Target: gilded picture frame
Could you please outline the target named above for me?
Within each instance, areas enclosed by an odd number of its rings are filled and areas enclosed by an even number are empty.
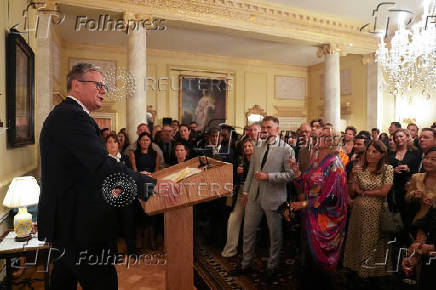
[[[213,78],[207,77],[203,77],[184,75],[179,76],[179,120],[183,123],[188,124],[193,121],[197,122],[199,131],[208,128],[216,127],[221,123],[225,123],[227,116],[226,108],[228,99],[228,87],[226,78],[222,77]]]
[[[7,33],[6,54],[6,87],[7,125],[8,129],[7,132],[8,146],[13,147],[18,147],[35,144],[34,120],[35,98],[35,59],[33,50],[27,43],[25,39],[16,30],[12,29]]]

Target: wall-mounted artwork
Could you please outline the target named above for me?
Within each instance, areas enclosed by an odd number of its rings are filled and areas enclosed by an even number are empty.
[[[198,128],[201,130],[208,127],[217,127],[218,124],[226,121],[227,88],[227,81],[223,78],[207,78],[187,76],[180,76],[180,85],[181,89],[179,95],[179,119],[183,123],[188,124],[193,121],[198,122]]]
[[[302,78],[293,77],[279,76],[275,76],[275,98],[279,99],[294,100],[304,100],[306,95],[306,79]]]
[[[34,99],[35,95],[34,80],[34,53],[23,37],[15,30],[12,30],[7,34],[6,55],[6,68],[7,90],[6,100],[7,110],[8,144],[12,147],[17,147],[35,143],[34,132]]]

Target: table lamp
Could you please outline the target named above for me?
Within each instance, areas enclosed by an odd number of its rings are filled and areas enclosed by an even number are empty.
[[[23,177],[15,177],[12,181],[3,202],[3,206],[10,208],[19,208],[18,213],[14,217],[14,230],[16,234],[16,241],[20,242],[29,240],[31,239],[32,223],[32,215],[28,213],[26,207],[37,204],[39,200],[40,189],[35,178],[31,176],[27,176]]]

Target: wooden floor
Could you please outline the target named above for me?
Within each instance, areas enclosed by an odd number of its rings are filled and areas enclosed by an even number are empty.
[[[136,289],[140,290],[157,289],[165,289],[165,285],[166,265],[148,265],[140,264],[138,265],[130,266],[128,270],[125,265],[117,266],[118,277],[119,283],[119,290],[131,290]]]
[[[133,265],[129,265],[129,269],[124,265],[117,265],[116,268],[118,275],[118,280],[119,290],[137,290],[160,289],[165,289],[165,285],[166,265],[147,265],[143,263],[139,264]],[[26,269],[26,270],[22,276],[14,281],[15,282],[21,281],[26,278],[43,279],[43,273],[37,272],[35,267]],[[32,283],[33,288],[37,290],[44,290],[44,282],[36,281]],[[23,287],[23,285],[15,285],[11,288],[15,290],[30,289],[27,287]],[[41,271],[42,267],[37,269]],[[80,285],[77,289],[81,289]]]

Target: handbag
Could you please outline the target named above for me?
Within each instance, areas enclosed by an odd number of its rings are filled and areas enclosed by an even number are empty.
[[[401,212],[395,212],[389,208],[388,202],[386,197],[385,199],[382,206],[381,221],[380,226],[381,232],[384,234],[397,234],[402,231],[404,227],[400,213]]]
[[[404,226],[400,213],[390,209],[388,201],[386,196],[383,202],[381,216],[380,225],[380,229],[382,233],[388,235],[397,234],[403,230]],[[393,200],[395,204],[395,194],[393,194]],[[384,169],[382,180],[384,180],[384,177],[385,171]]]

